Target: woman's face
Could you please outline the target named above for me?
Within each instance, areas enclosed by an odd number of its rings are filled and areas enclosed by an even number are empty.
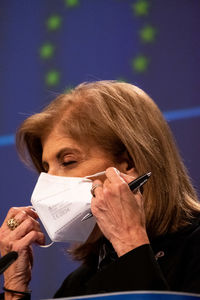
[[[116,163],[114,164],[112,157],[107,153],[97,146],[92,145],[87,141],[83,144],[77,142],[73,139],[68,137],[60,132],[58,128],[56,128],[42,141],[43,149],[43,153],[42,158],[44,170],[51,175],[71,177],[82,177],[106,170],[109,167],[119,167]]]

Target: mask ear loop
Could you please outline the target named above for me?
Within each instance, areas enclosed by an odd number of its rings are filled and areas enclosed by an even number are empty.
[[[51,247],[54,243],[53,240],[50,244],[46,245],[39,245],[39,247],[43,248],[47,248]]]
[[[39,247],[43,248],[47,248],[51,247],[54,243],[53,240],[52,242],[46,245],[39,245]],[[36,212],[36,211],[33,206],[29,206],[32,210]]]
[[[92,175],[85,176],[84,178],[88,179],[99,176],[104,175],[105,175],[105,172],[107,171],[101,171],[103,172],[99,172]]]

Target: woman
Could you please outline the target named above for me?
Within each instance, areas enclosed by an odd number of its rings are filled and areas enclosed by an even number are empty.
[[[96,219],[96,226],[86,242],[70,250],[74,258],[83,262],[81,266],[67,278],[55,295],[55,298],[96,293],[135,290],[166,290],[200,292],[200,229],[199,225],[200,207],[196,195],[180,157],[167,124],[157,106],[144,91],[130,84],[111,81],[101,81],[80,85],[67,94],[61,95],[41,112],[30,117],[22,124],[17,133],[17,147],[22,160],[28,165],[32,164],[38,171],[58,176],[75,177],[82,177],[106,170],[106,175],[93,181],[94,191],[91,206],[92,213]],[[28,207],[10,209],[0,231],[0,248],[3,255],[12,250],[18,251],[19,259],[5,271],[5,299],[29,298],[28,285],[31,277],[32,255],[31,246],[33,242],[44,245],[44,236],[40,229],[36,213]],[[127,183],[148,171],[152,171],[152,176],[144,187],[143,193],[130,191]],[[7,223],[13,217],[17,222],[16,228],[11,231]]]

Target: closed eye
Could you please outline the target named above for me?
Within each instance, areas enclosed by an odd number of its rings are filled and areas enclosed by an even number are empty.
[[[61,165],[65,167],[66,166],[76,163],[78,161],[71,160],[73,161],[62,162]]]

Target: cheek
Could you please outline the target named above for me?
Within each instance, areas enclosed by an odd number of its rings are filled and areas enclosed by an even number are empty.
[[[50,169],[48,172],[48,174],[52,175],[57,176],[69,177],[68,172],[65,171],[65,170],[58,168],[54,169]]]
[[[107,168],[112,167],[116,167],[116,164],[111,160],[107,158],[103,159],[102,158],[98,158],[93,161],[92,162],[88,168],[88,172],[90,169],[90,174],[88,175],[90,175],[100,172],[105,171]]]

